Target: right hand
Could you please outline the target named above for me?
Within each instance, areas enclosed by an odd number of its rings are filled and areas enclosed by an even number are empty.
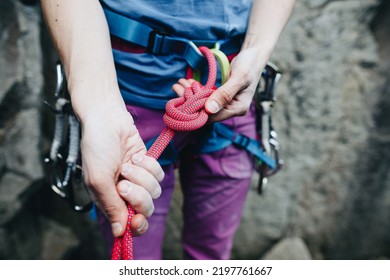
[[[141,235],[147,230],[148,224],[146,219],[154,212],[153,200],[161,195],[161,189],[159,182],[164,178],[164,173],[161,167],[155,159],[146,156],[146,149],[130,114],[125,109],[120,112],[104,112],[96,110],[95,114],[90,114],[82,122],[82,134],[81,149],[84,180],[90,191],[92,199],[103,212],[111,223],[113,235],[117,237],[122,235],[126,228],[128,213],[126,202],[130,204],[137,214],[132,219],[131,227],[134,235]]]

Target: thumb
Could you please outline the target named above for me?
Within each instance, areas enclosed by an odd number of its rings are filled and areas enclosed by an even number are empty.
[[[241,84],[239,82],[235,82],[234,80],[230,78],[226,83],[214,91],[209,97],[206,101],[205,105],[205,109],[207,113],[211,114],[215,114],[217,113],[228,104],[230,104],[234,97],[241,88]]]

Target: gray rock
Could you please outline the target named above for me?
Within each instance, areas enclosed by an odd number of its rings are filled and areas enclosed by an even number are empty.
[[[298,237],[286,237],[273,246],[262,258],[264,260],[308,260],[312,259],[310,252],[306,245],[302,239]]]
[[[7,173],[0,179],[0,225],[4,224],[8,222],[14,218],[17,213],[21,210],[22,206],[21,196],[27,189],[30,185],[30,181],[23,177],[13,173]]]
[[[6,166],[9,170],[16,171],[23,174],[27,177],[34,180],[39,179],[43,177],[42,163],[40,147],[40,138],[41,134],[40,129],[40,115],[38,109],[27,109],[29,110],[24,110],[17,114],[16,117],[10,125],[4,138],[3,145]]]
[[[72,231],[72,229],[51,220],[43,219],[41,220],[43,231],[42,258],[42,259],[47,260],[56,260],[63,259],[67,252],[73,248],[79,245],[79,240]]]

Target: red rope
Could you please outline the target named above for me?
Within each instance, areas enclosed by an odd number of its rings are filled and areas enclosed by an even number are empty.
[[[166,112],[163,118],[166,126],[159,136],[147,152],[148,156],[158,159],[164,150],[173,138],[176,131],[191,131],[196,130],[203,126],[208,121],[208,115],[204,108],[206,100],[211,94],[215,88],[217,69],[215,57],[207,47],[199,47],[200,52],[205,56],[208,62],[209,74],[207,82],[204,86],[197,82],[193,82],[190,87],[186,88],[183,96],[170,100],[166,106]],[[133,239],[130,226],[131,220],[135,213],[129,204],[128,206],[129,215],[126,230],[123,236],[115,238],[112,253],[111,260],[133,260]]]

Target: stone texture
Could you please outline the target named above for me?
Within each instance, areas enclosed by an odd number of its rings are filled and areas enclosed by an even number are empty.
[[[31,183],[28,179],[13,173],[7,173],[3,175],[0,181],[0,225],[4,224],[11,221],[17,213],[21,210],[22,206],[21,202],[21,197],[27,190]]]
[[[79,245],[79,241],[70,228],[50,220],[42,221],[45,225],[45,229],[43,232],[43,236],[42,255],[42,259],[47,260],[56,260],[61,259],[74,247]]]
[[[297,237],[287,237],[280,241],[276,244],[263,256],[262,260],[308,260],[312,259],[309,250],[304,242],[301,238]]]
[[[273,60],[285,71],[278,89],[278,103],[275,108],[274,119],[282,145],[282,155],[286,163],[284,170],[271,180],[269,189],[262,198],[250,196],[244,221],[236,239],[236,257],[245,258],[250,252],[263,254],[269,247],[269,242],[277,240],[288,234],[304,237],[314,258],[329,258],[345,240],[334,239],[343,224],[345,207],[349,204],[352,190],[349,186],[362,183],[355,179],[357,174],[355,168],[362,160],[361,156],[366,152],[373,126],[373,113],[378,97],[378,88],[382,83],[377,44],[370,28],[370,24],[377,2],[373,1],[328,1],[322,5],[314,6],[308,1],[297,1],[297,5],[289,25],[273,55]],[[239,238],[243,232],[252,232],[253,238]],[[277,234],[273,235],[268,234],[271,228]]]

